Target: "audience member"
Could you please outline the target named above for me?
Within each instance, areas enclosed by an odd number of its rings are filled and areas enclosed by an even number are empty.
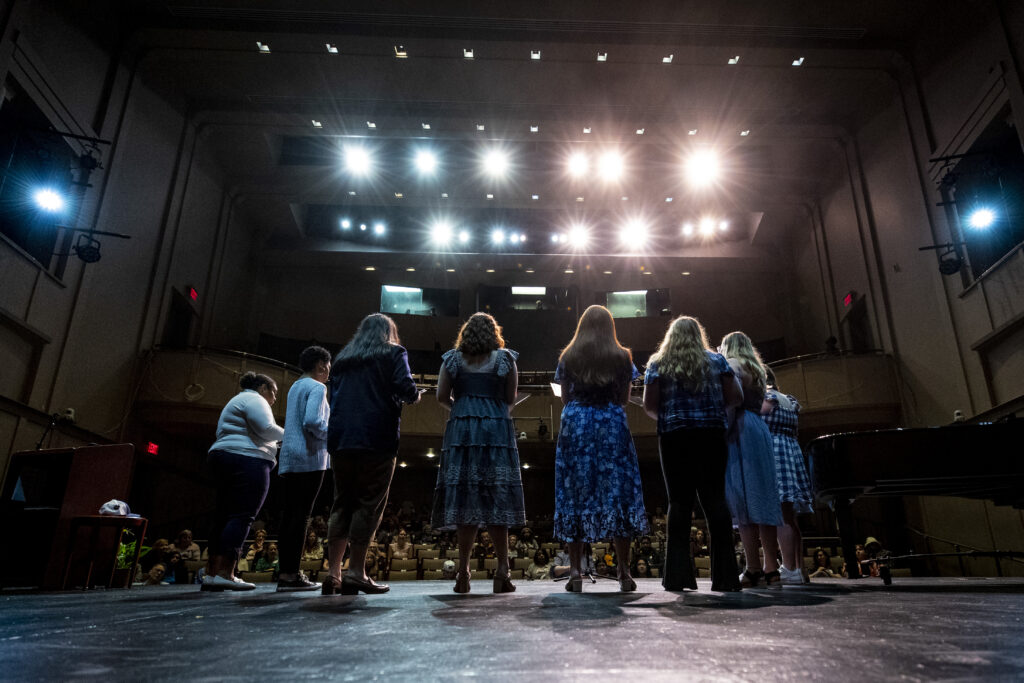
[[[390,555],[391,559],[411,559],[413,556],[413,546],[410,542],[409,535],[405,529],[401,529],[395,537],[395,540],[389,545]]]
[[[638,558],[633,570],[634,575],[641,578],[652,578],[652,573],[650,568],[646,561],[642,558]]]
[[[814,558],[814,563],[811,571],[809,575],[812,578],[837,578],[837,574],[832,570],[830,558],[827,552],[820,547],[815,549]]]
[[[551,578],[551,564],[547,554],[542,548],[534,553],[533,560],[524,573],[525,578],[529,580],[546,580]]]
[[[156,564],[165,562],[167,553],[169,550],[170,545],[167,539],[159,538],[148,549],[144,547],[140,559],[140,566],[143,572],[148,573]]]
[[[179,552],[182,560],[199,560],[201,557],[201,551],[199,545],[193,542],[193,535],[191,530],[185,529],[178,534],[173,548]]]
[[[488,559],[496,557],[496,549],[489,533],[485,530],[480,532],[478,542],[474,549],[473,557],[476,559]]]
[[[521,530],[516,548],[517,548],[518,557],[524,558],[533,556],[536,550],[540,548],[539,542],[533,535],[531,527],[523,527]]]
[[[324,560],[324,554],[323,543],[318,537],[316,530],[311,525],[306,534],[306,538],[303,545],[301,558],[303,561],[320,560]]]
[[[279,568],[279,562],[278,545],[274,543],[268,543],[265,552],[260,556],[256,562],[254,570],[258,572],[271,571],[278,572]]]
[[[165,581],[166,567],[163,563],[156,563],[144,576],[143,584],[148,586],[155,585],[168,585],[168,582]]]
[[[255,562],[261,558],[265,551],[267,533],[265,529],[260,529],[256,531],[254,540],[249,546],[244,558],[250,563],[250,566],[254,566]]]
[[[517,535],[513,533],[510,533],[508,539],[509,555],[510,559],[518,559],[520,556],[518,548],[518,542],[519,540]]]
[[[641,538],[639,547],[634,554],[638,559],[641,558],[645,560],[649,567],[661,567],[663,561],[661,553],[652,545],[652,541],[650,536],[645,536]]]

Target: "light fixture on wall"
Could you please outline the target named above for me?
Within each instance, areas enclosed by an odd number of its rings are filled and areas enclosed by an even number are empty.
[[[918,251],[934,250],[938,252],[938,268],[940,273],[944,275],[952,275],[960,271],[963,265],[964,261],[963,257],[960,252],[960,247],[966,245],[966,242],[954,242],[938,245],[933,245],[920,247]]]

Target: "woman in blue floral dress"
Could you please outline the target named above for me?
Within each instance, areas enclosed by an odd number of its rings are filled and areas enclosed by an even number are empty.
[[[556,450],[555,475],[556,494],[554,536],[567,541],[570,557],[570,572],[566,590],[582,592],[581,561],[584,543],[595,542],[612,537],[618,559],[618,578],[621,591],[633,591],[637,587],[629,573],[631,537],[648,532],[648,527],[636,453],[623,406],[628,402],[632,379],[638,376],[629,350],[619,345],[611,312],[601,306],[591,306],[582,315],[573,339],[561,354],[555,377],[561,388],[561,398],[564,405]]]
[[[516,589],[509,579],[508,527],[525,525],[523,493],[515,430],[510,414],[517,392],[516,352],[504,348],[501,329],[491,315],[476,312],[461,328],[454,348],[444,354],[438,382],[437,401],[450,412],[444,433],[431,522],[435,530],[458,530],[459,564],[454,591],[460,593],[470,592],[470,562],[472,547],[479,528],[486,525],[494,542],[498,563],[493,582],[494,593],[512,592]]]

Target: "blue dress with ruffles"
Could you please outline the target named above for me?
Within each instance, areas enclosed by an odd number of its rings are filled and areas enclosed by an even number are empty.
[[[519,526],[525,524],[524,500],[515,429],[505,398],[506,378],[519,354],[508,349],[497,349],[483,365],[467,366],[458,350],[450,350],[443,355],[443,367],[451,377],[454,400],[444,433],[431,520],[433,529],[450,530],[459,525]]]

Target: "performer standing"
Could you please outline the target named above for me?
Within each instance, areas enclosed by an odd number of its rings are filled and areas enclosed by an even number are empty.
[[[720,349],[739,379],[743,392],[742,408],[735,411],[729,441],[729,457],[726,474],[726,497],[735,522],[739,528],[746,560],[746,569],[741,578],[743,588],[756,586],[762,579],[768,587],[781,586],[781,578],[778,571],[776,527],[782,524],[782,518],[775,469],[775,459],[770,432],[760,417],[766,389],[765,371],[759,355],[746,334],[734,331],[723,338]],[[759,554],[759,541],[763,551],[763,567]]]
[[[760,415],[770,430],[774,449],[776,470],[783,523],[778,529],[778,538],[784,564],[779,569],[783,585],[797,585],[810,582],[802,567],[802,536],[795,514],[812,512],[812,494],[803,454],[797,440],[798,416],[801,406],[794,397],[783,394],[777,389],[775,376],[770,368],[766,368],[767,380],[767,391]]]
[[[728,453],[726,441],[727,410],[742,403],[743,394],[734,372],[722,355],[709,350],[705,330],[695,318],[682,316],[671,323],[659,348],[650,358],[645,375],[644,406],[646,413],[658,421],[659,449],[668,498],[667,549],[662,583],[667,590],[697,589],[689,538],[695,493],[704,511],[709,526],[712,585],[713,591],[739,591],[740,587],[732,541],[731,519],[725,496],[725,476]]]
[[[298,363],[304,374],[291,386],[288,394],[284,436],[280,453],[278,472],[284,484],[284,512],[279,533],[279,571],[278,592],[316,590],[321,584],[309,580],[299,568],[310,515],[328,466],[327,440],[329,410],[325,385],[330,373],[330,353],[320,346],[310,346],[302,351]]]
[[[265,375],[248,372],[240,379],[241,392],[228,401],[220,415],[217,428],[217,437],[208,454],[207,468],[216,488],[216,507],[209,546],[210,563],[200,590],[252,590],[256,585],[239,580],[234,574],[244,540],[265,499],[269,486],[270,472],[275,463],[278,443],[283,436],[283,430],[276,422],[270,407],[277,401],[277,382]]]
[[[329,576],[323,584],[323,595],[388,592],[390,586],[376,583],[366,572],[366,553],[382,519],[396,463],[402,403],[418,403],[420,396],[410,372],[407,352],[400,344],[396,324],[386,315],[375,313],[364,317],[350,342],[336,355],[330,377],[330,415],[327,444],[334,478],[334,499],[328,525]],[[351,548],[348,570],[341,574],[346,548]]]
[[[588,308],[580,318],[575,335],[560,356],[554,379],[561,385],[562,414],[556,452],[554,537],[567,541],[570,557],[570,571],[566,590],[582,592],[581,562],[584,543],[613,538],[616,550],[618,579],[621,591],[634,591],[636,585],[630,574],[630,544],[633,536],[647,532],[648,528],[636,453],[623,406],[628,403],[632,379],[638,376],[630,351],[618,342],[613,318],[606,307],[594,305]]]
[[[484,313],[476,313],[465,322],[460,330],[453,349],[444,354],[438,382],[437,400],[450,414],[445,428],[431,522],[434,530],[458,530],[459,563],[454,592],[469,593],[471,550],[479,528],[486,525],[493,540],[498,563],[493,582],[494,593],[512,592],[516,587],[511,583],[508,553],[508,527],[525,524],[523,493],[515,430],[510,414],[518,391],[517,352],[506,349],[500,328],[493,317]]]

